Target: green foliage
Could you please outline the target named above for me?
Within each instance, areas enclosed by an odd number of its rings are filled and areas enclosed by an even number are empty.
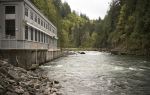
[[[147,51],[145,52],[150,51],[150,1],[148,0],[112,0],[112,3],[110,4],[110,8],[107,14],[103,20],[100,18],[96,20],[91,20],[84,14],[82,14],[78,15],[75,11],[71,12],[71,9],[67,2],[63,3],[62,4],[61,0],[31,0],[48,18],[51,21],[57,26],[58,30],[59,41],[59,45],[60,47],[69,48],[81,48],[107,48],[120,49],[126,51],[134,51],[138,50]]]
[[[104,29],[97,29],[101,31],[101,33],[99,33],[99,38],[98,36],[99,44],[100,44],[99,47],[105,47],[110,48],[110,47],[114,49],[114,48],[119,49],[125,51],[142,51],[146,52],[150,51],[150,26],[149,28],[150,22],[150,1],[148,0],[113,0],[110,6],[110,9],[104,19],[102,25],[98,25]],[[115,18],[112,17],[116,14]],[[106,45],[103,44],[105,43]],[[107,37],[108,35],[108,39]]]

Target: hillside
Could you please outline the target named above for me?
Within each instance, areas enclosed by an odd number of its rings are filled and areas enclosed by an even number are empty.
[[[62,3],[61,0],[31,0],[58,28],[59,44],[60,48],[104,48],[111,49],[123,52],[140,55],[149,55],[150,49],[150,1],[148,0],[140,1],[142,0],[112,0],[110,7],[104,19],[91,20],[84,14],[80,14],[80,15],[76,12],[71,10],[70,6],[66,2]]]

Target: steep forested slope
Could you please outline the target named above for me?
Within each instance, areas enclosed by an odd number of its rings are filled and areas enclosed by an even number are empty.
[[[148,55],[150,51],[150,1],[148,0],[112,0],[110,7],[104,19],[90,20],[86,15],[82,14],[79,15],[76,11],[71,11],[71,9],[67,2],[63,3],[62,4],[61,0],[31,0],[57,27],[58,29],[59,42],[59,46],[63,48],[80,48],[78,47],[85,48],[104,48],[115,49],[124,52],[130,52],[138,54]]]
[[[98,44],[101,46],[99,47],[105,47],[113,49],[116,49],[120,51],[126,52],[130,52],[138,54],[147,55],[150,51],[150,1],[148,0],[113,0],[111,4],[110,9],[108,12],[108,13],[103,21],[101,28],[104,30],[100,31],[101,35],[99,35],[99,39],[98,40],[102,43]],[[104,34],[104,38],[103,36]]]
[[[95,45],[97,33],[95,31],[95,21],[91,21],[86,15],[82,14],[78,15],[78,13],[74,11],[71,12],[71,9],[67,2],[62,3],[61,0],[31,0],[49,19],[51,21],[57,26],[58,30],[59,42],[59,46],[63,48],[71,48],[88,47],[94,47]]]

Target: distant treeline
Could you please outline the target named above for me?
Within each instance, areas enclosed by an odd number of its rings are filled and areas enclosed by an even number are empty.
[[[71,10],[70,6],[66,2],[62,3],[61,0],[31,0],[58,28],[59,46],[63,48],[102,48],[117,49],[121,51],[139,51],[143,53],[147,53],[149,51],[150,53],[150,0],[112,0],[110,7],[104,19],[103,20],[100,18],[96,20],[91,20],[84,14],[79,14],[76,12]]]

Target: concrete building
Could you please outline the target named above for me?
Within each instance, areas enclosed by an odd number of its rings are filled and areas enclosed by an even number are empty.
[[[0,49],[57,49],[57,29],[41,12],[28,0],[0,0],[0,22],[1,20],[0,27]]]
[[[55,58],[59,56],[60,55],[60,51],[61,50],[57,49],[57,38],[58,40],[57,33],[57,28],[48,20],[46,16],[44,16],[42,12],[39,11],[37,7],[28,0],[0,0],[0,56],[4,56],[10,58],[14,60],[14,58],[18,65],[18,63],[27,64],[32,64],[36,63],[40,64]]]

